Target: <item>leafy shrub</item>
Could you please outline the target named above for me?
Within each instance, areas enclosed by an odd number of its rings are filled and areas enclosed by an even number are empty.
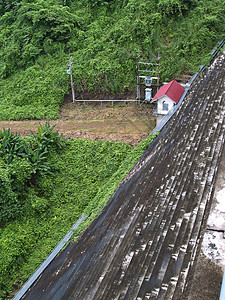
[[[25,146],[20,137],[18,134],[14,135],[9,128],[8,130],[3,129],[3,131],[0,131],[0,156],[4,158],[5,162],[8,164],[10,164],[14,158],[19,157],[23,157],[26,151]]]
[[[30,139],[23,139],[17,134],[13,134],[10,129],[6,130],[0,131],[0,157],[1,161],[0,186],[1,191],[0,194],[0,206],[1,210],[0,217],[0,224],[3,224],[10,220],[18,217],[19,213],[22,213],[25,203],[26,193],[30,185],[36,185],[36,177],[39,173],[43,174],[47,173],[50,174],[53,167],[54,167],[47,159],[49,152],[60,149],[63,145],[62,138],[58,132],[54,132],[55,125],[51,126],[48,121],[43,127],[40,123],[40,127],[37,134],[33,133]],[[31,203],[30,210],[34,209],[38,211],[42,210],[46,203],[46,200],[41,201],[41,198],[36,195],[36,200]]]
[[[47,121],[43,127],[40,123],[40,127],[38,128],[38,132],[36,135],[35,133],[31,131],[33,137],[35,142],[34,141],[33,147],[36,148],[41,147],[41,149],[45,149],[45,148],[49,149],[53,147],[55,149],[59,149],[63,147],[62,134],[61,136],[57,130],[55,133],[54,129],[56,125],[52,125],[52,127],[48,121]]]
[[[30,215],[34,214],[34,215],[38,214],[42,214],[48,210],[50,206],[51,203],[49,201],[46,197],[42,197],[38,196],[34,190],[30,188],[27,197],[27,201],[25,209],[26,210],[26,215],[30,217]]]
[[[66,68],[64,65],[66,59],[61,58],[57,62],[57,64],[53,58],[45,58],[44,61],[40,59],[37,65],[30,67],[25,70],[20,70],[20,72],[15,74],[8,78],[0,81],[0,120],[11,120],[34,119],[58,119],[59,108],[68,89],[69,84],[68,80],[68,76],[66,73]]]
[[[187,4],[184,2],[188,2],[189,1],[175,0],[159,0],[159,8],[162,12],[164,14],[167,16],[171,16],[182,15],[182,12],[187,10],[188,8]]]
[[[26,193],[26,188],[27,182],[31,177],[31,175],[33,172],[34,167],[33,166],[29,160],[29,159],[26,154],[25,156],[24,154],[25,158],[15,157],[10,165],[7,166],[13,185],[13,191],[21,198],[22,194],[23,196],[25,191]]]
[[[33,3],[28,3],[24,1],[20,1],[20,5],[17,5],[16,8],[3,15],[0,28],[5,28],[6,26],[8,30],[2,30],[1,37],[3,41],[7,41],[7,43],[2,43],[0,47],[0,56],[7,66],[8,70],[7,74],[12,73],[14,68],[26,67],[33,64],[38,56],[41,54],[54,54],[58,43],[66,43],[71,37],[71,32],[73,28],[77,23],[76,18],[74,14],[69,13],[68,8],[60,5],[56,5],[54,1],[48,1],[38,0]],[[11,35],[9,40],[8,36],[10,31]]]
[[[8,170],[1,167],[0,170],[0,226],[2,226],[7,220],[11,219],[19,214],[21,207],[16,194],[13,190],[11,177],[9,172]]]

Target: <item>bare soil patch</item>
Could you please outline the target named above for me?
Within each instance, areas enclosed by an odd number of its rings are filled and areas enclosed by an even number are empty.
[[[97,103],[85,105],[82,103],[76,102],[78,103],[65,103],[60,110],[60,118],[57,120],[53,120],[49,121],[51,125],[56,124],[55,129],[66,138],[78,138],[90,140],[108,140],[116,142],[124,142],[133,146],[136,146],[142,139],[147,137],[155,127],[156,122],[155,117],[152,112],[153,110],[153,105],[145,104],[132,103],[124,105],[125,104],[117,104],[112,107],[111,103],[95,104]],[[0,121],[0,130],[11,128],[14,133],[18,133],[23,136],[29,134],[31,130],[37,132],[40,123],[45,124],[46,120],[25,120],[23,121]]]

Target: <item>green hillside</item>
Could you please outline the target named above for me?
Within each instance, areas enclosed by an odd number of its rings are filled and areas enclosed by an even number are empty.
[[[70,84],[70,77],[66,71],[70,51],[74,60],[73,71],[76,91],[80,97],[86,93],[116,95],[120,95],[136,90],[135,86],[137,74],[137,59],[138,49],[143,60],[147,61],[160,52],[161,60],[161,81],[167,81],[184,72],[193,72],[208,59],[208,53],[225,34],[225,0],[219,0],[107,0],[26,0],[8,1],[0,0],[0,120],[15,119],[45,118],[54,119],[58,117],[59,108],[68,92]]]
[[[54,126],[50,127],[48,121],[45,126],[40,126],[37,133],[23,138],[19,135],[15,135],[9,130],[0,131],[0,299],[9,299],[21,286],[50,253],[77,220],[84,214],[89,216],[83,228],[94,219],[104,206],[119,184],[154,138],[156,136],[151,136],[134,148],[124,143],[115,143],[108,141],[96,141],[92,142],[85,140],[63,140],[59,133],[54,131]]]

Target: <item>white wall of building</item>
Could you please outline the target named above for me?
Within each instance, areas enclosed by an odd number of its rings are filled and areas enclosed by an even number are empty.
[[[165,95],[163,96],[159,99],[157,101],[157,113],[159,114],[166,115],[173,107],[175,103],[167,96]]]

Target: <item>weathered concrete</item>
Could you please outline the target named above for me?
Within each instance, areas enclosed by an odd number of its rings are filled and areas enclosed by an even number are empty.
[[[126,181],[119,189],[98,218],[90,225],[76,244],[70,243],[66,249],[50,265],[23,299],[55,299],[171,299],[182,299],[189,284],[199,249],[211,203],[217,171],[224,143],[225,128],[224,111],[225,94],[224,89],[225,67],[224,55],[221,55],[194,87],[175,115],[163,129],[157,139],[154,141]]]
[[[195,265],[194,277],[188,291],[188,297],[181,300],[218,300],[220,296],[223,274],[225,263],[225,259],[224,255],[225,251],[225,240],[222,232],[216,232],[206,231],[204,235],[201,252]],[[217,198],[218,194],[225,186],[225,146],[223,150],[222,159],[218,171],[217,179],[216,180],[215,191],[211,208],[209,218],[207,222],[207,228],[212,228],[212,223],[210,223],[210,216],[215,214],[219,216],[218,221],[219,224],[221,219],[217,209]],[[212,239],[206,238],[212,234],[216,236],[216,239]],[[219,213],[222,213],[221,209]],[[218,229],[222,229],[219,226]],[[223,200],[225,203],[225,198]]]

